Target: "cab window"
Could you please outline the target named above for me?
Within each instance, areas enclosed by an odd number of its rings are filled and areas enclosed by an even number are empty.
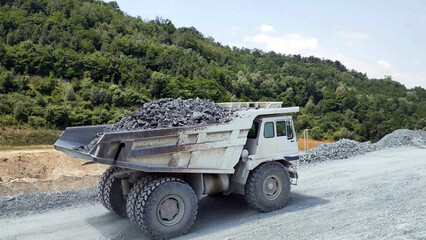
[[[273,138],[275,136],[274,133],[274,123],[272,122],[266,122],[264,125],[264,137],[267,138]]]
[[[286,136],[286,132],[285,121],[277,121],[276,124],[276,133],[277,137],[284,136]]]

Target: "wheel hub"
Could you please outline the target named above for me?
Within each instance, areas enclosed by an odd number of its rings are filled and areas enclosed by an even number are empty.
[[[157,208],[157,218],[161,224],[165,225],[166,226],[171,226],[177,224],[182,218],[184,214],[185,208],[185,206],[182,198],[176,195],[168,195],[161,200]]]
[[[168,220],[172,220],[177,214],[179,210],[177,201],[174,199],[166,199],[160,207],[160,215],[162,219]]]
[[[264,179],[263,184],[262,191],[265,198],[269,200],[273,200],[277,198],[280,194],[281,192],[282,184],[280,179],[277,175],[273,174],[268,176]]]

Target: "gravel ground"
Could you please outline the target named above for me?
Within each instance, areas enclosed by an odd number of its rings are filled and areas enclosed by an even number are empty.
[[[49,211],[60,208],[92,203],[98,203],[96,187],[89,189],[85,189],[72,191],[68,191],[60,193],[43,193],[41,192],[24,194],[13,196],[0,197],[0,218],[5,217],[28,215]]]
[[[200,200],[197,219],[191,231],[180,239],[344,239],[426,239],[426,149],[415,147],[399,147],[372,152],[349,158],[344,161],[328,161],[306,164],[299,167],[299,181],[297,186],[293,186],[289,201],[284,209],[269,213],[260,213],[249,208],[242,196],[235,195],[212,198],[207,197]],[[77,206],[24,216],[8,217],[0,216],[0,239],[143,239],[147,237],[126,219],[122,219],[107,211],[99,204],[82,204]]]

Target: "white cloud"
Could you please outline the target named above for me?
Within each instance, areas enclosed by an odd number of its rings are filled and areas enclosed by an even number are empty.
[[[286,34],[282,36],[272,36],[264,32],[253,36],[246,36],[244,39],[245,42],[249,42],[257,44],[264,44],[267,51],[274,51],[285,54],[298,54],[308,52],[318,48],[318,40],[315,38],[294,33],[290,34]]]
[[[261,25],[260,28],[261,32],[264,33],[268,33],[275,32],[275,28],[274,30],[273,26],[267,25],[263,24],[265,25]]]
[[[376,62],[377,65],[384,70],[390,70],[392,67],[392,65],[388,63],[389,62],[382,60],[380,60]]]

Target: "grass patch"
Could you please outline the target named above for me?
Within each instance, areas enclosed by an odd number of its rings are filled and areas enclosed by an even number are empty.
[[[61,130],[39,129],[30,129],[7,128],[3,129],[0,129],[0,148],[4,149],[8,146],[17,146],[38,145],[50,145],[54,144],[59,137],[62,132]]]

